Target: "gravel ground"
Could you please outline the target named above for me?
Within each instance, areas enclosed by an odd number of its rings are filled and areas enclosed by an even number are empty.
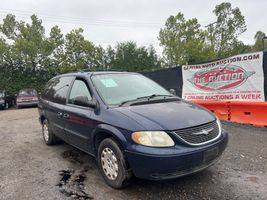
[[[217,164],[202,172],[197,174],[173,180],[156,182],[136,179],[127,188],[120,190],[115,190],[107,186],[99,173],[95,160],[90,156],[64,143],[51,147],[45,145],[41,136],[41,129],[38,120],[38,113],[36,108],[31,109],[11,110],[0,111],[0,199],[10,199],[14,200],[33,199],[39,200],[60,199],[112,199],[116,200],[123,199],[191,199],[238,199],[242,200],[251,199],[255,200],[258,199],[267,200],[267,128],[258,128],[247,125],[240,125],[223,121],[223,126],[229,133],[230,138],[228,147],[220,160]]]

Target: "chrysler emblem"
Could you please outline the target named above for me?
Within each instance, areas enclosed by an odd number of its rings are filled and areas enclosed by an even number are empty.
[[[214,131],[214,128],[210,128],[208,129],[204,129],[198,132],[192,133],[192,135],[208,135],[213,129]]]

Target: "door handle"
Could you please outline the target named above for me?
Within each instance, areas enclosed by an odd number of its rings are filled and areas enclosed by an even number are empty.
[[[63,115],[63,113],[59,112],[57,114],[58,117],[62,117]]]
[[[69,118],[69,114],[66,114],[66,113],[62,116],[67,119]]]

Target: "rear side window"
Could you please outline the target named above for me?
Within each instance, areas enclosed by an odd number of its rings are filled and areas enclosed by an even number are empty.
[[[43,97],[43,98],[53,102],[61,104],[65,104],[69,88],[71,83],[73,79],[73,77],[69,76],[67,77],[62,77],[56,78],[48,82],[48,83],[44,92]]]
[[[42,93],[41,98],[47,100],[51,100],[53,96],[52,89],[53,85],[55,81],[55,79],[53,79],[49,81],[48,82],[45,86],[44,91]]]
[[[71,90],[70,95],[68,102],[68,103],[73,104],[74,104],[74,102],[75,98],[80,97],[87,97],[87,98],[89,101],[92,100],[92,97],[90,93],[86,83],[83,80],[77,79],[74,82],[74,83]]]

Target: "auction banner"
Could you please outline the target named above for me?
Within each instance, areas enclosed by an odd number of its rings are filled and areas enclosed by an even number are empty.
[[[182,98],[191,101],[205,100],[226,101],[265,101],[264,92],[264,84],[263,61],[263,52],[257,52],[255,53],[243,54],[203,64],[187,65],[182,66],[183,82]]]

